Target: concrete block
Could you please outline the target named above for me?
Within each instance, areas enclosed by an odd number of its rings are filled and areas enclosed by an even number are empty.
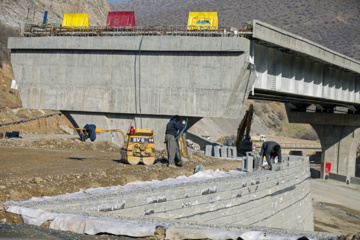
[[[251,156],[247,156],[249,157],[244,158],[243,163],[243,167],[244,171],[253,172],[254,162],[254,158]]]
[[[214,157],[218,157],[219,159],[220,155],[220,150],[221,146],[215,146],[214,149]]]
[[[356,177],[350,177],[350,184],[355,184],[360,185],[360,178]]]
[[[220,149],[221,154],[221,158],[227,158],[227,154],[228,146],[222,146]]]
[[[272,171],[280,171],[281,169],[281,163],[274,163],[272,166],[271,172]]]
[[[312,168],[310,168],[311,179],[312,178],[320,178],[320,171]]]
[[[227,152],[228,158],[236,158],[237,156],[237,148],[233,146],[229,146],[228,149],[228,154]]]
[[[212,154],[213,146],[211,145],[206,145],[205,154],[207,156],[212,156]]]
[[[303,151],[299,150],[293,150],[289,152],[290,155],[301,156],[303,156]]]
[[[247,152],[246,155],[248,157],[250,156],[254,158],[254,162],[253,167],[255,170],[258,170],[260,166],[261,165],[263,164],[259,162],[261,162],[260,159],[260,154],[257,152]]]
[[[330,179],[340,181],[345,183],[347,179],[347,176],[339,174],[333,173],[332,174],[330,171],[329,176]]]

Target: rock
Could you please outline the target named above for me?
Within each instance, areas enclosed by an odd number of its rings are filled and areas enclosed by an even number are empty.
[[[37,184],[38,184],[44,181],[43,179],[39,177],[35,177],[33,181],[34,182]]]
[[[72,135],[74,135],[74,130],[69,127],[70,126],[64,125],[60,125],[59,128],[66,133]]]
[[[194,174],[201,171],[205,171],[205,169],[203,165],[200,164],[196,166],[194,170]]]
[[[189,159],[185,157],[183,157],[181,158],[182,162],[189,162]]]
[[[7,186],[1,185],[0,184],[0,189],[5,189],[6,187]]]

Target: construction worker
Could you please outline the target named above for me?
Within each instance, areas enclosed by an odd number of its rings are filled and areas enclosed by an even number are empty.
[[[274,159],[276,158],[274,157],[278,157],[278,162],[281,162],[282,158],[281,149],[280,145],[276,142],[273,141],[263,142],[260,154],[261,164],[262,166],[262,162],[265,155],[266,159],[266,160],[268,164],[268,169],[270,170],[272,169],[272,165],[271,160]]]
[[[177,145],[176,140],[175,138],[178,133],[178,131],[181,131],[184,127],[185,125],[180,123],[180,118],[178,115],[174,115],[176,116],[172,117],[166,127],[165,140],[168,155],[169,167],[175,167],[177,166],[175,162],[175,157],[177,150]],[[180,166],[182,165],[177,165]]]

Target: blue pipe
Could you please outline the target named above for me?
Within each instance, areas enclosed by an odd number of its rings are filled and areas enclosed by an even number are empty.
[[[182,135],[185,130],[186,130],[188,122],[188,118],[186,118],[185,126],[184,127],[178,134],[175,138],[177,140],[181,135],[181,133]]]

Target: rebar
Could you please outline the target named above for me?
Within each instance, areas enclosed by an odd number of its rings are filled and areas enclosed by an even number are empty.
[[[150,26],[142,27],[144,26],[124,27],[111,27],[107,26],[103,27],[64,27],[53,24],[31,25],[27,24],[25,28],[23,36],[26,37],[67,36],[87,37],[102,36],[185,36],[208,37],[245,37],[252,34],[250,26],[244,29],[240,29],[220,27],[208,27],[186,26]]]

